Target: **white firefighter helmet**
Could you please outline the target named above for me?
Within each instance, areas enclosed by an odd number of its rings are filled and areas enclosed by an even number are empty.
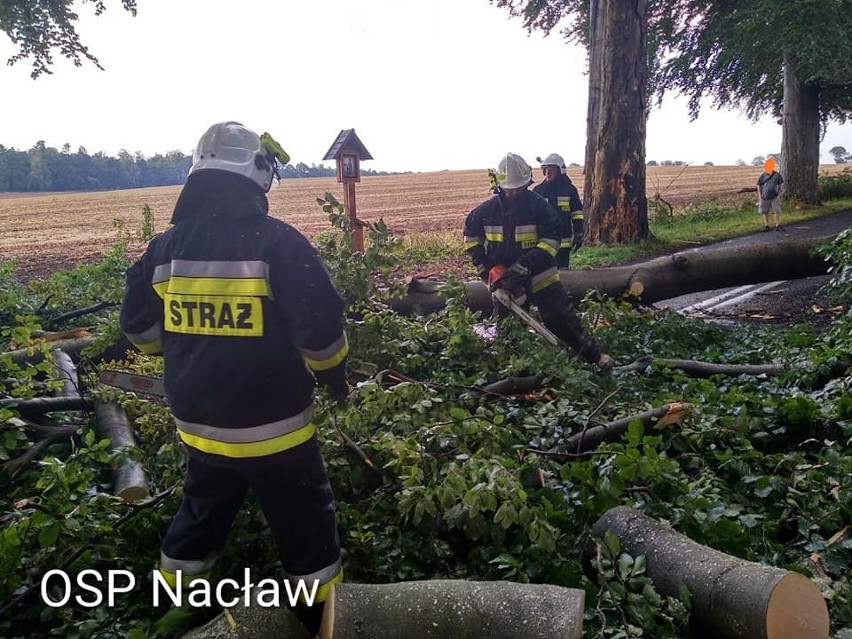
[[[236,121],[213,124],[201,137],[194,152],[193,163],[189,171],[188,176],[200,170],[216,169],[244,176],[256,184],[265,192],[269,191],[275,172],[275,161],[264,148],[260,138],[256,133]]]
[[[530,167],[524,159],[520,156],[510,152],[503,157],[498,165],[497,178],[498,185],[504,189],[514,189],[526,187],[532,182],[532,172]]]
[[[554,166],[562,172],[566,169],[564,159],[560,155],[555,153],[551,153],[543,159],[537,158],[541,164],[541,168],[548,166]]]

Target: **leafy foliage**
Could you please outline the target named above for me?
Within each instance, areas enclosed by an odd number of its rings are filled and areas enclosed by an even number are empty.
[[[0,5],[0,30],[5,32],[20,50],[7,61],[10,65],[28,58],[32,58],[33,69],[31,75],[34,79],[45,73],[50,74],[50,66],[53,62],[53,51],[58,48],[62,55],[72,60],[75,66],[81,66],[84,58],[101,68],[99,61],[80,41],[75,26],[78,16],[73,10],[71,0],[52,1],[42,0],[4,0]],[[106,9],[105,0],[82,0],[95,4],[95,15],[101,15]],[[124,9],[136,16],[136,0],[121,0]]]
[[[810,555],[818,551],[825,576],[815,580],[830,604],[835,629],[852,624],[852,544],[828,542],[852,517],[852,320],[844,315],[821,333],[804,326],[782,331],[743,325],[721,326],[589,295],[580,304],[582,318],[618,360],[626,362],[646,354],[731,363],[783,362],[786,372],[780,376],[696,379],[658,365],[641,372],[598,376],[566,351],[552,349],[512,317],[499,322],[474,316],[463,303],[463,285],[451,279],[445,284],[446,309],[428,318],[401,317],[383,302],[392,286],[394,240],[381,223],[367,227],[368,249],[353,253],[340,205],[328,194],[320,202],[335,228],[318,240],[319,249],[348,305],[353,393],[346,407],[319,396],[315,420],[336,497],[347,579],[376,583],[441,577],[551,583],[582,588],[587,592],[586,628],[590,637],[688,637],[689,599],[658,594],[645,573],[645,558],[623,554],[616,539],[591,540],[589,529],[612,506],[629,505],[668,522],[694,540],[740,557],[806,572]],[[86,361],[81,367],[93,397],[122,404],[137,430],[138,458],[148,473],[155,501],[132,506],[110,496],[110,468],[121,456],[98,438],[90,416],[55,412],[53,419],[73,432],[48,446],[38,460],[11,473],[8,464],[34,445],[37,434],[13,407],[0,408],[0,484],[4,497],[0,519],[0,634],[6,636],[173,637],[188,619],[150,609],[150,582],[161,538],[179,502],[185,457],[165,405],[93,384]],[[1,339],[29,340],[42,320],[116,294],[126,247],[135,235],[121,229],[114,251],[101,265],[75,269],[27,286],[14,282],[9,266],[0,269],[0,290],[11,310]],[[67,570],[122,568],[133,572],[139,585],[110,608],[48,607],[39,599],[39,578],[57,566]],[[282,577],[269,532],[256,504],[250,500],[237,518],[213,578],[240,578],[246,566],[260,577]],[[676,428],[653,430],[634,422],[623,439],[581,457],[563,447],[567,435],[673,401],[688,401],[696,410]],[[21,378],[8,394],[33,395],[51,381],[51,364],[19,365],[0,357],[1,378]],[[546,376],[543,390],[526,396],[493,398],[477,389],[487,382],[535,373]],[[142,374],[161,374],[162,360],[137,354],[119,364]],[[381,483],[339,435],[338,427],[383,471]],[[106,310],[97,314],[98,333],[115,331],[115,314]],[[845,243],[831,250],[848,266],[850,253]]]

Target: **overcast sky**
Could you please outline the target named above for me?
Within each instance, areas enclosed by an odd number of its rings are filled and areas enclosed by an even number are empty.
[[[259,132],[270,131],[296,162],[319,163],[341,129],[353,128],[374,159],[363,167],[391,171],[429,171],[494,167],[505,152],[514,151],[533,163],[536,156],[558,151],[568,162],[583,163],[587,85],[585,51],[564,41],[560,35],[527,34],[519,20],[483,0],[139,0],[135,19],[114,0],[107,0],[107,13],[95,19],[93,4],[78,4],[80,38],[106,69],[102,72],[87,62],[79,69],[57,56],[53,74],[32,81],[27,61],[0,68],[3,114],[0,124],[0,144],[25,151],[40,140],[57,149],[64,144],[114,156],[121,148],[149,156],[177,149],[189,154],[210,123],[234,119]],[[698,119],[690,123],[683,99],[672,96],[650,114],[647,135],[647,159],[728,165],[781,150],[781,127],[768,117],[754,123],[738,112],[716,111],[708,104]],[[821,163],[831,163],[830,148],[841,145],[852,151],[852,125],[831,124],[821,146]],[[0,34],[0,58],[7,59],[15,50],[8,38]]]

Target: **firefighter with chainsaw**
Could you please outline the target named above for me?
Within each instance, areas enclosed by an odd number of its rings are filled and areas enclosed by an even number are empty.
[[[528,300],[536,304],[545,326],[583,359],[603,371],[613,368],[613,360],[583,328],[570,297],[561,284],[554,258],[559,248],[562,230],[555,213],[546,200],[528,188],[532,181],[531,169],[521,156],[509,152],[500,162],[496,173],[491,176],[495,195],[468,213],[464,226],[465,248],[483,280],[487,281],[491,290],[502,288],[508,290],[518,304],[523,305]]]
[[[582,246],[584,234],[584,220],[583,205],[576,187],[566,173],[564,159],[556,153],[551,153],[543,159],[535,158],[540,162],[544,181],[536,185],[532,190],[548,200],[557,212],[562,231],[560,246],[555,259],[558,269],[569,268],[570,256],[572,249],[576,251]]]
[[[317,382],[341,401],[349,392],[344,370],[349,345],[343,326],[344,305],[316,251],[295,228],[268,215],[267,193],[288,155],[268,134],[259,135],[235,121],[213,124],[199,140],[186,182],[173,209],[172,227],[151,240],[143,257],[128,270],[120,321],[123,332],[143,353],[163,355],[165,389],[179,436],[188,449],[183,500],[162,543],[159,571],[170,585],[208,576],[247,493],[251,490],[266,518],[294,592],[300,579],[309,591],[318,584],[313,606],[298,604],[294,611],[313,634],[318,633],[323,605],[331,584],[342,579],[340,545],[336,527],[334,499],[311,419]]]

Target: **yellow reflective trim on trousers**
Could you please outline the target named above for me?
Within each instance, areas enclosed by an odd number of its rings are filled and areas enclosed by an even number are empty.
[[[187,433],[178,429],[179,436],[186,445],[206,453],[219,455],[231,458],[247,458],[268,456],[297,446],[309,440],[314,435],[316,428],[312,422],[307,425],[295,431],[280,436],[257,442],[237,443],[222,442]]]
[[[503,233],[490,233],[486,232],[486,240],[494,242],[503,242]]]
[[[572,219],[575,220],[584,220],[584,214],[582,210],[577,210],[579,211],[574,211],[572,214]]]
[[[464,246],[465,250],[468,250],[477,246],[485,244],[483,243],[485,242],[481,239],[475,239],[477,240],[465,241]]]
[[[328,582],[319,586],[316,591],[314,598],[314,602],[325,602],[331,589],[332,584],[337,583],[341,583],[343,580],[343,569],[341,568],[335,576]]]
[[[537,232],[526,232],[522,233],[518,231],[515,235],[515,239],[517,243],[528,242],[533,242],[538,240]]]
[[[208,582],[211,574],[209,571],[198,574],[188,574],[182,570],[181,581],[182,586],[188,586],[194,579],[201,579]],[[171,590],[174,591],[177,585],[177,573],[169,571],[160,567],[158,571],[166,582]]]
[[[167,292],[177,294],[218,295],[268,296],[270,292],[269,283],[263,278],[221,278],[199,277],[181,277],[173,275],[168,282]]]
[[[164,330],[168,332],[199,335],[218,336],[258,337],[263,335],[263,317],[262,298],[242,296],[184,295],[178,295],[168,292],[164,298]]]
[[[573,247],[572,246],[573,243],[571,238],[566,238],[568,239],[563,239],[560,244],[561,249]]]
[[[538,281],[533,281],[531,285],[532,293],[536,293],[542,290],[551,284],[558,283],[560,280],[558,272],[556,272]]]
[[[340,363],[347,356],[349,349],[348,339],[345,339],[345,343],[338,352],[326,359],[322,360],[316,360],[305,357],[305,360],[309,368],[313,371],[322,371],[332,368]]]
[[[543,250],[553,257],[555,257],[558,251],[555,247],[545,241],[541,241],[535,246]]]

